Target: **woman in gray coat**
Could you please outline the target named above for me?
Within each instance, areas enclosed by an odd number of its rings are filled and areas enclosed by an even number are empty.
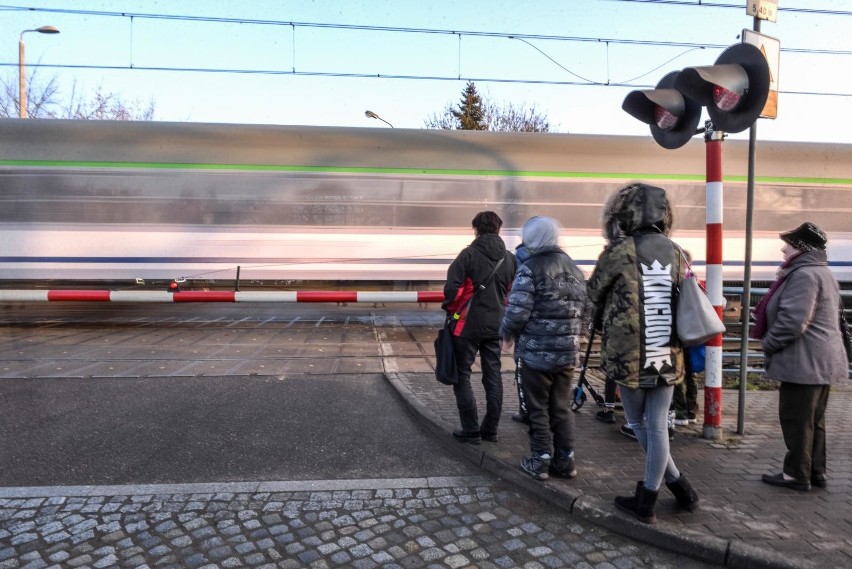
[[[848,378],[848,367],[839,325],[839,285],[827,265],[826,234],[813,223],[805,223],[795,229],[779,235],[785,244],[782,250],[784,260],[770,289],[755,309],[755,325],[750,336],[760,338],[765,358],[765,378],[781,381],[779,392],[779,418],[787,451],[781,473],[763,475],[762,480],[769,484],[805,491],[826,485],[826,445],[825,414],[831,386]]]

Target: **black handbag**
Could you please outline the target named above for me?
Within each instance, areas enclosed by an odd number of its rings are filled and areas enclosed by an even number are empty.
[[[437,381],[446,385],[454,385],[458,383],[458,373],[454,351],[452,335],[454,334],[450,327],[451,319],[448,318],[442,328],[438,331],[438,335],[434,342],[434,349],[436,361],[435,372]]]
[[[436,361],[435,372],[437,381],[446,385],[454,385],[458,383],[458,374],[453,344],[453,329],[456,323],[456,317],[446,319],[443,327],[438,331],[438,335],[434,342],[434,348]],[[504,261],[505,257],[498,261],[488,277],[478,288],[460,311],[460,313],[469,308],[474,298],[480,293],[487,288],[495,274]]]

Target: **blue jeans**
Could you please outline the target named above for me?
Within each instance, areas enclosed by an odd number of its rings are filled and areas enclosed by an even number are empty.
[[[681,476],[670,454],[667,424],[668,413],[671,403],[674,386],[659,386],[652,389],[636,388],[638,389],[621,388],[620,393],[627,424],[634,432],[640,444],[646,453],[645,469],[643,485],[646,489],[658,491],[664,478],[669,482],[674,482]]]
[[[502,410],[503,394],[499,339],[471,340],[455,336],[453,340],[459,379],[457,384],[453,386],[460,418],[461,427],[467,433],[496,434]],[[482,381],[486,398],[486,412],[480,427],[478,419],[476,398],[470,382],[471,369],[478,351],[482,372]]]

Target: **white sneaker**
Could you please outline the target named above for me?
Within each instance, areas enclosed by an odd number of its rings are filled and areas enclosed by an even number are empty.
[[[674,425],[677,426],[686,426],[690,424],[690,421],[687,419],[675,419],[674,421]]]

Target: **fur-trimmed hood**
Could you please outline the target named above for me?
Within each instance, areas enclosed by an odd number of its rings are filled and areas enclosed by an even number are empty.
[[[633,183],[622,188],[610,196],[603,208],[602,219],[604,236],[608,242],[617,242],[638,232],[657,231],[668,236],[672,230],[673,220],[672,208],[664,189],[640,183]]]

